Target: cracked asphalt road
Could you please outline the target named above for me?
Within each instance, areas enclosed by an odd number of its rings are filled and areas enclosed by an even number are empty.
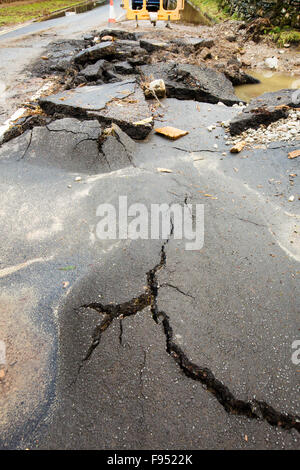
[[[239,112],[238,108],[166,98],[161,118],[153,126],[172,125],[190,132],[174,143],[151,132],[145,141],[135,143],[118,128],[100,146],[101,128],[98,121],[66,117],[28,131],[0,147],[1,230],[0,285],[0,338],[7,346],[7,373],[4,381],[0,381],[0,449],[299,449],[299,372],[291,359],[293,342],[299,338],[299,201],[288,202],[290,195],[299,194],[299,177],[291,186],[289,174],[297,174],[299,161],[287,159],[288,152],[299,147],[296,143],[276,142],[266,148],[245,149],[238,155],[230,155],[220,122],[229,120]],[[185,241],[175,240],[173,234],[166,240],[99,240],[96,235],[97,208],[102,202],[118,206],[119,196],[128,197],[128,205],[138,202],[149,206],[154,203],[204,204],[205,218],[204,247],[198,251],[186,251]],[[108,9],[106,4],[97,18],[94,12],[23,29],[0,37],[1,77],[7,87],[0,103],[2,123],[24,96],[25,66],[38,57],[56,34],[60,38],[80,35],[83,29],[98,28]],[[40,86],[40,81],[31,79],[26,84],[26,93],[31,94]],[[169,169],[169,173],[160,173],[159,168]],[[17,75],[14,89],[9,85]],[[213,124],[217,127],[210,132],[207,128]]]
[[[2,322],[11,327],[0,331],[8,343],[9,379],[1,399],[1,448],[74,449],[299,449],[299,374],[291,360],[292,342],[298,337],[299,317],[299,239],[291,243],[299,225],[299,208],[287,201],[290,191],[289,174],[297,172],[298,161],[287,159],[287,152],[297,147],[278,143],[271,148],[246,150],[236,155],[229,154],[222,126],[208,132],[207,126],[231,118],[239,110],[224,106],[166,99],[163,119],[166,123],[190,131],[187,136],[172,143],[153,133],[143,142],[137,143],[131,166],[107,173],[74,172],[63,164],[53,165],[35,153],[35,157],[23,156],[26,134],[5,144],[15,158],[7,158],[4,145],[0,153],[1,177],[1,256],[0,283],[3,309]],[[119,195],[128,195],[128,205],[135,203],[201,203],[205,205],[205,242],[201,251],[185,251],[183,242],[170,236],[169,240],[98,240],[95,233],[98,205],[105,202],[118,205]],[[247,410],[239,415],[230,395],[223,403],[218,394],[228,392]],[[271,179],[279,180],[283,198],[277,198],[277,185]],[[159,173],[156,168],[169,168],[173,173]],[[211,375],[219,382],[207,382]],[[194,373],[200,374],[201,380],[195,380]],[[298,187],[295,179],[294,194]]]
[[[9,117],[24,100],[29,99],[43,84],[42,78],[36,78],[34,81],[28,72],[28,66],[35,60],[42,55],[47,46],[54,40],[59,40],[63,38],[74,38],[81,37],[84,32],[107,26],[107,20],[109,16],[109,4],[105,3],[97,8],[85,13],[77,15],[72,15],[42,22],[34,22],[7,32],[3,31],[0,36],[0,125]],[[124,11],[120,6],[120,2],[116,1],[115,6],[116,16],[121,15]]]

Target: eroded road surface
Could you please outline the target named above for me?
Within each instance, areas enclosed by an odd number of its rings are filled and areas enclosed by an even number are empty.
[[[231,80],[216,69],[173,61],[156,64],[150,59],[160,48],[175,51],[188,44],[155,42],[149,35],[126,28],[120,32],[109,30],[47,48],[47,60],[40,59],[32,66],[33,74],[59,74],[60,80],[50,94],[32,102],[26,114],[5,132],[0,150],[1,216],[1,293],[0,340],[6,344],[6,364],[0,380],[0,448],[93,449],[299,449],[299,372],[292,360],[292,343],[299,338],[299,158],[288,159],[288,153],[299,149],[299,134],[292,139],[261,145],[247,145],[240,153],[230,154],[229,137],[256,126],[267,116],[270,123],[298,113],[299,99],[291,98],[292,90],[263,97],[251,112],[236,98]],[[127,204],[143,203],[150,213],[151,204],[204,205],[204,248],[186,251],[186,240],[177,239],[172,229],[167,238],[148,240],[112,239],[102,240],[97,237],[98,205],[107,203],[119,208],[120,196],[127,196]],[[149,78],[164,78],[168,98],[145,100],[144,89]],[[171,126],[190,132],[174,142],[155,133],[155,127]],[[212,44],[191,39],[188,46],[199,50]]]

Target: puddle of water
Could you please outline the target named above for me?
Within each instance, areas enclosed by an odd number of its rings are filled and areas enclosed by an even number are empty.
[[[300,88],[300,75],[294,75],[286,73],[278,72],[274,72],[267,70],[262,70],[258,71],[250,71],[248,74],[260,80],[262,82],[258,84],[252,84],[237,86],[235,88],[235,92],[238,97],[242,100],[249,102],[253,98],[258,96],[266,92],[271,92],[276,91],[287,88],[296,89]]]
[[[51,19],[56,19],[61,17],[74,15],[84,13],[94,9],[98,7],[102,4],[107,0],[97,0],[81,5],[75,6],[63,11],[59,11],[51,14],[38,20],[40,22],[47,21]]]

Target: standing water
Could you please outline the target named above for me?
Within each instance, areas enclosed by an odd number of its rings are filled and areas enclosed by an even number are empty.
[[[242,100],[248,102],[253,98],[258,96],[266,92],[271,92],[280,90],[288,88],[292,89],[296,89],[300,88],[300,75],[294,75],[291,73],[273,72],[269,70],[261,70],[259,71],[250,71],[249,74],[255,78],[259,79],[261,83],[255,84],[251,84],[236,86],[235,89],[236,95]]]

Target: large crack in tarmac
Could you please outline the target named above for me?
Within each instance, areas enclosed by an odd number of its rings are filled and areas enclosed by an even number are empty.
[[[235,397],[228,387],[217,379],[209,368],[205,368],[193,363],[187,356],[179,345],[174,340],[173,330],[171,325],[169,316],[166,312],[159,310],[157,303],[159,284],[157,278],[158,271],[167,266],[167,260],[165,248],[169,238],[161,248],[160,262],[147,272],[147,282],[148,284],[146,292],[121,304],[112,304],[104,305],[100,303],[92,303],[81,305],[78,309],[92,309],[105,316],[101,323],[95,327],[93,334],[93,340],[79,368],[78,374],[85,361],[89,360],[94,350],[99,346],[102,334],[109,328],[114,320],[122,320],[144,310],[148,305],[150,307],[153,319],[157,324],[162,317],[162,325],[166,340],[166,351],[173,359],[187,377],[202,384],[206,388],[208,392],[212,393],[228,414],[244,416],[256,420],[263,419],[271,425],[287,430],[296,429],[300,434],[300,416],[282,413],[276,410],[265,401],[253,399],[246,401],[240,400]],[[122,323],[120,323],[120,342],[122,342]],[[172,225],[171,236],[173,231]]]
[[[6,242],[7,248],[6,265],[10,259],[9,251],[15,260],[15,252],[21,238],[26,240],[22,253],[29,253],[32,259],[45,259],[45,263],[52,273],[53,279],[49,280],[45,274],[42,275],[32,262],[21,263],[17,256],[14,266],[24,266],[26,270],[32,264],[33,282],[41,283],[41,279],[47,279],[47,296],[43,287],[41,291],[45,296],[40,308],[44,316],[49,305],[56,301],[56,319],[60,337],[60,348],[64,348],[64,338],[68,337],[68,333],[63,325],[68,315],[62,306],[64,297],[54,283],[57,279],[61,280],[49,265],[49,261],[55,259],[54,263],[69,264],[72,272],[76,268],[73,258],[75,252],[78,257],[79,282],[87,282],[85,292],[91,293],[91,297],[97,298],[102,295],[97,293],[96,286],[88,285],[86,264],[98,259],[99,251],[95,246],[94,218],[91,212],[96,203],[95,192],[102,201],[110,201],[118,194],[122,194],[121,188],[137,200],[144,200],[148,203],[150,199],[163,201],[167,193],[172,194],[171,200],[178,196],[173,190],[175,185],[181,192],[177,200],[183,206],[194,200],[203,203],[202,195],[211,199],[211,203],[219,198],[210,193],[222,192],[225,186],[227,196],[222,196],[226,207],[219,210],[236,223],[242,222],[250,225],[248,242],[254,241],[254,246],[260,248],[256,260],[256,265],[259,261],[259,255],[265,247],[263,242],[255,241],[256,234],[251,231],[255,229],[269,231],[269,239],[273,236],[278,245],[294,262],[297,258],[297,246],[288,246],[288,237],[297,214],[288,214],[272,200],[270,205],[276,214],[267,214],[268,197],[252,189],[256,185],[247,188],[252,199],[262,209],[263,217],[259,217],[250,210],[235,211],[233,198],[229,204],[227,200],[232,191],[240,202],[245,196],[240,195],[248,184],[225,174],[232,169],[232,163],[223,162],[223,156],[228,154],[224,122],[230,120],[235,123],[235,128],[244,129],[243,113],[247,115],[247,125],[257,127],[257,111],[263,115],[260,119],[266,114],[270,117],[270,122],[290,113],[290,108],[300,106],[300,102],[291,102],[290,94],[291,90],[286,90],[282,93],[271,94],[266,97],[262,111],[258,102],[253,104],[255,112],[249,106],[251,118],[249,121],[248,109],[238,105],[239,101],[235,95],[232,83],[238,78],[243,80],[252,78],[240,75],[239,67],[233,75],[227,75],[203,65],[182,63],[182,47],[186,47],[186,40],[181,43],[171,40],[163,46],[167,51],[167,56],[178,57],[179,63],[164,62],[156,64],[156,53],[162,49],[152,38],[144,38],[137,33],[131,33],[130,40],[127,32],[121,31],[119,38],[94,45],[93,37],[73,43],[69,41],[69,56],[66,63],[62,64],[62,52],[59,48],[64,48],[68,41],[58,44],[58,48],[41,69],[41,60],[34,66],[38,74],[42,69],[57,72],[61,66],[63,91],[42,98],[30,104],[32,111],[38,113],[23,117],[14,123],[5,134],[0,152],[0,162],[4,171],[2,176],[4,191],[11,213],[15,211],[14,207],[21,199],[21,209],[17,214],[21,220],[12,241]],[[146,285],[143,293],[136,295],[135,291],[140,292],[133,283],[130,287],[131,295],[127,295],[119,302],[109,302],[110,296],[106,296],[106,302],[90,301],[79,297],[84,303],[77,302],[73,309],[76,313],[77,319],[71,318],[72,328],[76,328],[76,322],[91,316],[89,323],[93,325],[92,332],[88,331],[88,339],[83,341],[86,353],[78,360],[74,359],[76,372],[70,370],[73,368],[73,360],[65,356],[57,358],[60,365],[58,375],[59,391],[58,402],[55,402],[56,410],[51,412],[55,422],[56,411],[64,413],[65,389],[62,394],[63,369],[75,375],[75,379],[68,381],[67,389],[75,388],[86,372],[92,370],[89,384],[84,385],[84,389],[95,388],[98,380],[105,382],[105,372],[100,370],[100,378],[96,355],[101,349],[101,344],[118,323],[119,329],[117,337],[118,347],[121,348],[120,361],[124,360],[126,349],[126,328],[140,317],[144,319],[149,312],[154,324],[160,328],[162,335],[157,340],[159,344],[164,339],[164,352],[188,380],[188,382],[199,382],[220,405],[227,415],[234,415],[251,420],[255,423],[265,423],[280,430],[300,432],[300,417],[295,413],[294,390],[294,378],[289,390],[287,401],[292,397],[293,413],[287,411],[289,403],[285,403],[285,411],[277,411],[284,408],[281,400],[275,408],[271,399],[260,385],[259,375],[257,387],[261,388],[261,394],[268,396],[266,401],[253,395],[252,399],[238,399],[239,393],[235,387],[235,380],[228,380],[232,356],[228,355],[229,370],[219,379],[222,360],[218,358],[206,366],[201,366],[202,362],[193,356],[194,341],[198,341],[200,348],[206,345],[199,340],[193,328],[202,314],[201,305],[204,299],[192,281],[193,268],[198,272],[201,268],[195,261],[196,255],[188,270],[173,256],[176,274],[183,277],[188,274],[182,287],[172,276],[164,276],[162,283],[158,277],[167,271],[167,249],[171,244],[174,227],[172,222],[170,237],[160,247],[158,263],[148,269],[141,275],[146,276]],[[180,143],[163,145],[161,138],[153,134],[154,118],[158,121],[165,120],[183,129],[188,128],[189,133]],[[42,418],[48,413],[43,410],[43,414],[36,418],[35,429],[26,430],[31,426],[20,424],[18,430],[9,428],[7,442],[27,442],[31,435],[37,436],[44,424]],[[146,100],[144,93],[148,78],[164,78],[168,97],[162,104],[159,100]],[[138,365],[138,386],[141,392],[142,400],[138,403],[140,407],[144,426],[147,415],[143,400],[147,399],[143,383],[143,372],[150,360],[141,336],[142,350],[141,359]],[[183,296],[186,302],[177,304],[177,308],[182,310],[177,319],[168,302],[161,307],[164,300],[159,297],[163,288],[171,288],[171,302],[175,302],[176,295]],[[189,44],[194,55],[203,47],[212,47],[215,41],[194,38]],[[191,348],[179,341],[176,333],[179,321],[190,329],[187,339],[191,344]],[[294,149],[297,144],[296,140],[286,144],[279,145],[275,154],[278,161],[290,149]],[[291,167],[295,162],[274,165],[274,172],[292,172]],[[86,187],[74,192],[69,178],[81,183],[84,174]],[[45,198],[45,207],[39,194],[34,194],[38,182],[44,194],[46,187],[50,195]],[[135,262],[129,267],[130,279],[133,270],[142,268],[144,260],[142,252],[140,261]],[[223,256],[224,249],[214,237],[213,228],[209,225],[208,232],[220,249],[218,256]],[[252,174],[246,171],[244,178],[246,182],[259,177],[257,170]],[[72,289],[77,276],[74,276],[66,296],[66,306],[68,302],[68,296],[72,297]],[[121,386],[119,377],[115,377],[113,371],[112,380],[119,393]],[[32,403],[27,403],[22,418],[26,424],[26,413],[30,414]],[[165,187],[160,187],[158,173],[168,172],[165,181],[160,180]],[[128,400],[127,419],[135,421],[128,411],[134,404],[134,400]],[[35,209],[32,222],[28,210],[27,199]],[[67,206],[70,192],[72,204],[82,201],[76,209]],[[115,284],[116,275],[113,279],[113,296],[118,297],[118,285]],[[200,180],[203,187],[207,182],[206,191],[195,189]],[[106,273],[103,272],[96,283],[106,282]],[[47,259],[40,256],[39,250],[51,253]],[[53,335],[47,319],[43,318],[43,328],[49,328]],[[134,176],[133,185],[121,182]],[[251,153],[252,160],[258,161],[250,147],[245,150]],[[5,273],[15,275],[14,269],[4,268]],[[136,369],[136,364],[133,360],[128,364],[128,368]],[[44,216],[45,208],[52,218],[51,222]],[[101,402],[95,413],[104,413]],[[222,275],[228,274],[229,266],[224,266]],[[281,98],[283,104],[278,113],[277,104]],[[76,225],[79,213],[83,227]],[[263,155],[262,160],[266,160],[270,154],[271,149],[266,149],[267,158]],[[20,278],[16,277],[16,287],[23,278],[20,271]],[[191,311],[188,302],[194,302],[196,306]],[[100,252],[105,256],[105,246],[103,242]],[[276,229],[284,219],[284,229]],[[75,234],[75,244],[67,231]],[[216,352],[211,344],[210,353],[216,356]],[[225,310],[219,320],[223,321],[227,314]],[[212,341],[214,334],[207,336],[208,343]],[[239,163],[237,155],[235,162],[242,168],[242,159]],[[3,210],[4,216],[9,217],[6,206]],[[252,163],[245,162],[246,169],[251,168]],[[24,187],[27,192],[25,202],[23,200]],[[198,403],[198,409],[204,411],[204,406]],[[282,264],[287,268],[288,263],[283,259]],[[230,328],[225,334],[231,338]],[[267,356],[262,355],[259,360],[266,360]],[[189,324],[184,320],[188,315],[190,319]],[[213,413],[218,413],[213,402]],[[218,275],[214,275],[213,281],[218,281]],[[278,387],[280,399],[283,391]],[[227,242],[228,246],[235,249],[234,245]],[[249,255],[247,251],[247,256],[241,259],[241,264]],[[208,310],[208,314],[213,318],[213,312]],[[148,138],[142,143],[132,139],[142,140]],[[292,217],[291,221],[286,223],[287,217]],[[143,448],[143,442],[139,440],[139,446]],[[278,322],[274,330],[277,335]],[[51,432],[55,435],[55,424]],[[6,288],[6,274],[3,283]],[[191,291],[189,285],[185,285],[190,279]],[[84,446],[89,438],[85,436]],[[34,311],[33,316],[37,315],[39,311]],[[184,171],[188,173],[188,177],[184,176]],[[233,269],[231,265],[231,273],[234,277]],[[287,331],[291,335],[291,326]],[[114,435],[111,441],[114,447]],[[63,439],[64,445],[70,445]],[[175,371],[170,367],[170,374]],[[158,370],[154,376],[159,377]],[[18,436],[10,439],[10,431],[12,436]],[[265,162],[260,166],[263,170]],[[101,322],[97,321],[101,314]],[[78,427],[75,419],[74,427]],[[39,110],[39,104],[44,111]],[[140,284],[141,276],[137,278]],[[271,267],[270,272],[276,271]],[[76,177],[77,172],[82,175]],[[118,242],[111,247],[118,246]],[[216,264],[219,259],[214,258]],[[294,319],[292,313],[289,318]],[[220,363],[216,368],[216,361]],[[209,399],[204,398],[206,404]],[[125,75],[130,71],[130,76]],[[151,254],[154,250],[150,247]],[[69,281],[64,283],[69,286]],[[281,307],[286,306],[281,302]],[[292,189],[288,186],[287,191]],[[212,321],[211,330],[214,326]],[[194,171],[196,176],[192,177]]]
[[[158,303],[158,296],[160,288],[167,284],[178,293],[185,296],[189,294],[175,284],[169,281],[160,285],[157,274],[165,269],[167,264],[167,255],[166,250],[169,240],[160,248],[160,258],[158,263],[146,272],[147,287],[144,293],[120,303],[110,303],[88,302],[79,306],[79,310],[89,308],[93,309],[99,314],[104,315],[102,322],[93,329],[92,340],[79,366],[77,378],[72,385],[77,381],[78,375],[91,360],[96,349],[102,340],[104,332],[109,330],[116,320],[121,321],[120,325],[119,342],[123,342],[124,330],[124,318],[135,315],[149,307],[154,321],[161,324],[166,344],[165,350],[168,354],[180,368],[185,376],[195,382],[200,382],[218,401],[229,415],[239,415],[257,421],[264,421],[280,429],[299,431],[299,416],[278,411],[266,401],[254,399],[246,400],[240,400],[236,398],[236,394],[231,392],[231,387],[218,380],[210,368],[200,366],[189,358],[189,354],[174,340],[172,320],[167,309],[162,310]],[[192,137],[186,140],[180,149],[176,149],[174,145],[171,146],[172,151],[177,150],[178,154],[182,154],[182,147],[185,151],[183,159],[189,158],[194,147],[194,141]],[[142,160],[138,152],[135,156],[136,170],[141,171],[140,165],[145,165],[146,154],[144,154],[141,147]],[[77,135],[64,124],[64,120],[58,120],[57,123],[62,125],[62,131],[69,135]],[[188,185],[177,178],[177,185],[187,189]],[[267,226],[254,220],[252,226],[264,228]],[[186,206],[189,201],[189,197],[186,193],[181,201]],[[150,162],[150,169],[146,164],[145,169],[149,174],[154,175]],[[54,136],[59,136],[61,132],[52,132],[46,129],[48,133]],[[236,217],[241,221],[248,221],[247,217]],[[190,298],[200,300],[198,296],[190,295]],[[200,155],[205,155],[207,151],[203,151]],[[79,133],[80,140],[83,133]],[[153,148],[149,148],[150,154]],[[229,111],[223,109],[224,113]],[[175,100],[171,102],[175,105]]]

